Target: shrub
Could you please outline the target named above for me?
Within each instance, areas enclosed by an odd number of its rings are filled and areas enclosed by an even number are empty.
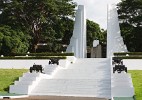
[[[47,52],[45,53],[32,53],[26,54],[28,53],[23,53],[11,54],[11,56],[26,56],[24,55],[33,56],[74,56],[74,53],[51,53]]]
[[[10,57],[6,56],[8,57],[0,57],[0,59],[46,59],[55,58],[62,59],[66,59],[66,57],[64,56],[40,56],[30,57],[32,56],[28,57],[24,56],[26,57]]]

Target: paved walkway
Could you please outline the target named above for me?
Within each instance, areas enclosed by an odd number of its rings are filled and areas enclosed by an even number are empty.
[[[24,98],[10,99],[3,99],[6,100],[109,100],[107,99],[102,98],[88,97],[80,97],[66,96],[29,96],[31,97]],[[2,100],[1,98],[0,100]]]
[[[132,97],[114,97],[114,100],[134,100],[134,98]]]

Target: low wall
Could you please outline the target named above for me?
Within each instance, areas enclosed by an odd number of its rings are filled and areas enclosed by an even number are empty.
[[[37,64],[42,65],[44,68],[47,64],[48,65],[49,60],[42,59],[36,60],[38,59],[34,60],[21,60],[17,59],[19,60],[13,59],[15,60],[0,60],[0,68],[9,69],[13,68],[16,69],[29,69],[34,63]],[[125,65],[128,69],[129,70],[142,70],[142,59],[123,59],[124,66]],[[62,65],[60,66],[65,67],[65,64],[64,66],[62,59],[59,63],[59,65]],[[73,57],[71,60],[74,61],[72,59],[74,59]]]
[[[142,70],[142,59],[123,59],[123,63],[127,68],[129,70]],[[110,62],[112,63],[112,58]],[[114,57],[113,55],[111,58]]]
[[[32,66],[33,66],[34,63],[38,65],[42,65],[44,67],[48,65],[49,63],[49,59],[25,59],[27,60],[23,59],[4,59],[6,60],[0,59],[0,68],[7,69],[13,69],[11,68],[16,69],[28,69]],[[73,64],[76,60],[77,59],[73,56],[67,56],[67,59],[60,59],[59,61],[59,65],[64,68],[68,66],[72,61]]]
[[[41,60],[43,59],[39,60],[41,59],[37,60],[21,60],[17,59],[19,60],[13,59],[15,60],[0,60],[0,68],[9,69],[13,68],[16,69],[29,69],[32,65],[33,67],[34,62],[36,64],[42,65],[44,67],[46,65],[48,65],[49,60]]]
[[[127,68],[129,70],[142,70],[142,59],[123,59],[123,63]]]

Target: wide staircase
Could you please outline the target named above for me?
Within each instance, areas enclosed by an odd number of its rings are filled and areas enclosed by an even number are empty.
[[[52,78],[52,77],[58,70],[58,66],[56,65],[48,65],[44,66],[44,73],[46,74],[34,72],[30,73],[31,72],[24,73],[20,78],[19,76],[19,80],[15,81],[14,84],[15,85],[10,85],[9,93],[20,94],[30,94],[33,89],[37,86],[42,79],[48,79]]]
[[[42,78],[39,82],[31,92],[30,95],[38,95],[63,96],[68,96],[87,97],[92,97],[105,98],[110,99],[111,97],[111,79],[110,64],[110,60],[106,58],[79,58],[81,59],[77,59],[75,63],[71,63],[68,67],[65,68],[59,67],[57,73],[52,76],[53,77],[49,79],[47,78]]]

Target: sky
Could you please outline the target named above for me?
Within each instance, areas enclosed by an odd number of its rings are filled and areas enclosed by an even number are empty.
[[[107,4],[116,4],[122,0],[73,0],[75,3],[76,1],[78,5],[84,5],[86,9],[86,15],[87,19],[91,20],[99,24],[101,28],[106,29],[107,27]]]

